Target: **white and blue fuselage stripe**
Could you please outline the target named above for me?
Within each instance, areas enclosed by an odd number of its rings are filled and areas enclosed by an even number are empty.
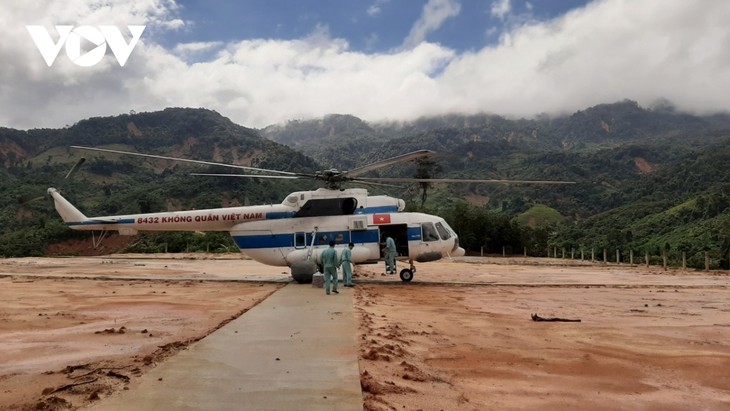
[[[312,241],[313,237],[312,233],[305,233],[285,232],[287,233],[265,234],[256,234],[248,235],[242,234],[232,235],[237,246],[243,251],[247,250],[269,248],[304,248],[312,245]],[[371,229],[360,231],[353,231],[341,230],[317,232],[314,236],[314,246],[326,246],[332,240],[339,244],[346,244],[350,242],[357,244],[367,245],[380,244],[380,232],[376,227]],[[407,231],[408,241],[421,241],[421,231],[420,227],[408,227]],[[298,241],[297,236],[302,236]]]
[[[84,221],[76,222],[66,222],[65,224],[70,227],[73,226],[81,226],[102,225],[113,224],[122,225],[135,224],[135,218],[124,218],[122,219],[117,219],[112,221],[108,220],[103,220],[89,219]]]

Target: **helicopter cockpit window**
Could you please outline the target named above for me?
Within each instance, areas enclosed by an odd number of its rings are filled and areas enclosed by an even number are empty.
[[[439,240],[438,234],[434,226],[434,224],[429,222],[430,223],[422,223],[422,239],[424,242],[437,241]]]
[[[439,222],[435,224],[437,230],[441,238],[441,239],[446,240],[450,238],[451,236],[450,232],[445,228],[441,222]]]

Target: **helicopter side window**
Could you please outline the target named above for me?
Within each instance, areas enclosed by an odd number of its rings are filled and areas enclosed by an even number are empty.
[[[301,207],[296,213],[294,217],[315,217],[322,216],[345,215],[352,215],[355,211],[357,207],[357,199],[353,197],[349,197],[345,198],[336,198],[314,199],[310,199],[305,203]]]
[[[448,240],[451,236],[451,235],[447,229],[445,228],[441,222],[437,222],[435,226],[440,236],[443,240]]]
[[[438,241],[439,239],[438,234],[435,228],[433,223],[422,223],[422,238],[424,242]]]
[[[296,233],[295,236],[295,247],[298,248],[302,248],[306,246],[306,235],[303,233]]]

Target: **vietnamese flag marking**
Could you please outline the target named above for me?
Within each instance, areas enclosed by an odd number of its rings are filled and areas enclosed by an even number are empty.
[[[390,215],[388,214],[374,214],[373,217],[373,223],[376,224],[387,224],[391,222]]]

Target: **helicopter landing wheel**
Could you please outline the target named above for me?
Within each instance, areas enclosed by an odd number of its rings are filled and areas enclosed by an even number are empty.
[[[413,272],[411,269],[405,268],[407,269],[402,269],[400,272],[400,277],[403,282],[410,282],[413,278]]]

